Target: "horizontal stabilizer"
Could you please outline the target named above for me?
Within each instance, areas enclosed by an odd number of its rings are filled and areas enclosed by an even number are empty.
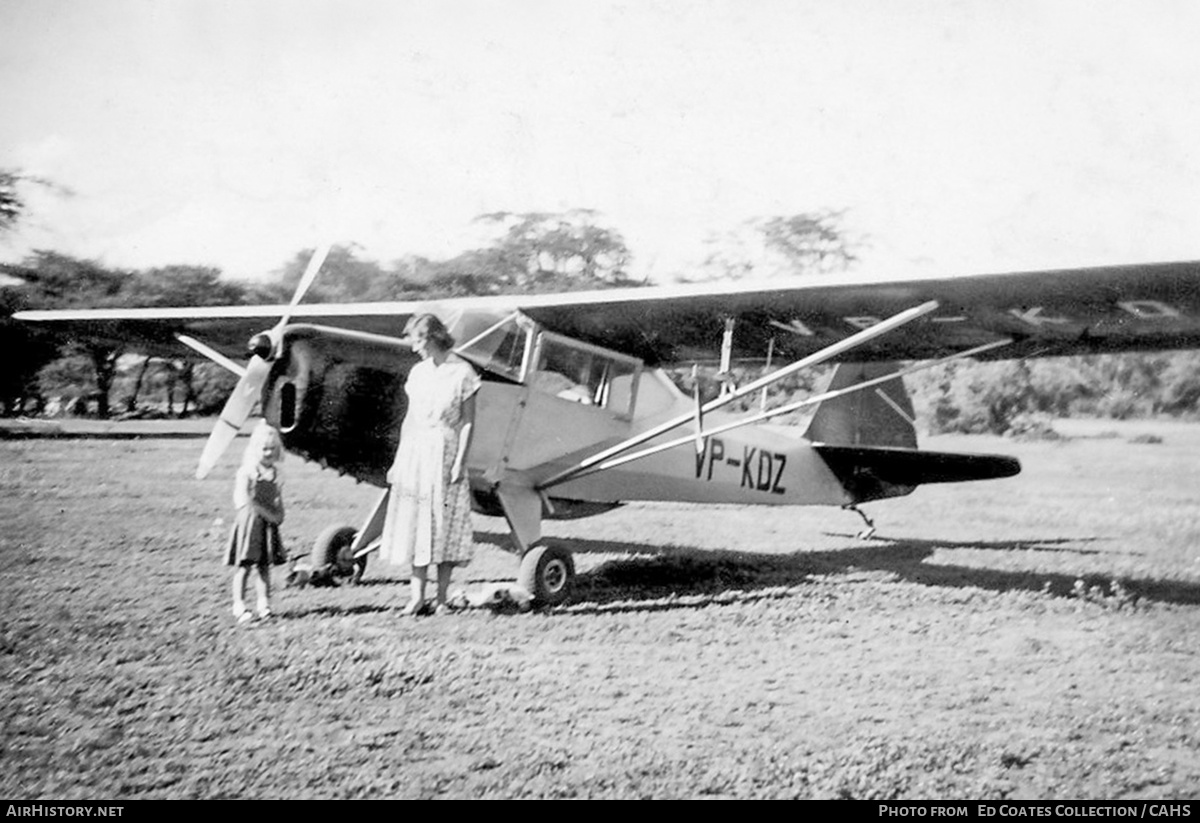
[[[899,448],[814,444],[814,448],[850,493],[860,502],[906,494],[918,485],[992,479],[1014,476],[1020,472],[1020,463],[1016,458],[1000,455],[985,455],[938,452]]]

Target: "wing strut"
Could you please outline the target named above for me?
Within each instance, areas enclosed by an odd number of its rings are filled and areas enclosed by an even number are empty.
[[[722,382],[721,393],[723,395],[735,390],[731,368],[732,356],[733,337],[736,326],[736,317],[726,317],[724,325],[720,365],[718,375]]]
[[[938,301],[930,301],[899,313],[870,327],[719,397],[701,407],[700,414],[713,411],[803,369],[822,363],[938,309]],[[695,419],[697,414],[690,412],[667,421],[585,459],[575,466],[550,477],[537,486],[541,489],[560,484],[615,456]]]
[[[976,355],[1012,343],[1011,338],[1005,338],[936,360],[922,362],[906,368],[841,389],[826,392],[745,418],[723,424],[698,434],[690,435],[653,446],[630,454],[601,461],[573,475],[572,479],[610,469],[690,442],[699,437],[708,438],[738,428],[760,422],[841,396],[864,390],[895,379],[956,360]]]

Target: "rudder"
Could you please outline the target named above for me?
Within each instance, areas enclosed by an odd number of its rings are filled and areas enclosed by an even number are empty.
[[[894,447],[916,449],[917,443],[912,403],[901,378],[897,377],[872,387],[852,392],[821,402],[805,434],[806,438],[815,443],[839,445]],[[896,372],[899,367],[893,362],[838,363],[825,391],[841,390]]]

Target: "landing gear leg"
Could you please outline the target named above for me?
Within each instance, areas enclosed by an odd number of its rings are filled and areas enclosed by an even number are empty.
[[[854,504],[847,504],[841,508],[854,512],[862,518],[865,523],[867,528],[857,533],[856,538],[863,540],[867,540],[873,537],[876,532],[875,522],[870,518],[860,509]]]
[[[557,606],[569,597],[575,575],[574,562],[570,551],[562,547],[547,545],[541,542],[541,522],[544,511],[553,511],[548,501],[541,493],[529,486],[502,481],[497,485],[496,492],[509,525],[516,550],[522,557],[518,583],[533,596],[533,604],[541,606]]]

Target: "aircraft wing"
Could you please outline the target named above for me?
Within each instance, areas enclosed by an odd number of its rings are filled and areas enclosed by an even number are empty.
[[[1003,358],[1200,347],[1200,261],[910,280],[870,280],[852,277],[814,277],[758,287],[735,283],[556,296],[559,300],[532,301],[522,307],[526,314],[556,331],[661,363],[713,358],[719,355],[725,317],[737,318],[732,347],[734,358],[763,358],[773,337],[775,360],[790,360],[815,352],[889,316],[931,300],[939,303],[938,311],[854,349],[840,360],[934,359],[1008,337],[1014,341],[982,357]]]
[[[231,357],[245,357],[250,337],[273,327],[287,311],[293,321],[368,332],[391,337],[401,337],[407,319],[429,303],[375,303],[371,304],[310,304],[290,308],[284,305],[58,310],[38,310],[17,312],[14,316],[18,320],[46,324],[71,336],[115,343],[126,343],[153,353],[186,352],[186,348],[176,340],[175,334],[187,334]]]
[[[730,282],[554,294],[475,297],[423,302],[300,305],[291,310],[291,320],[396,337],[412,314],[430,310],[472,335],[517,310],[553,331],[642,358],[651,365],[717,358],[727,318],[734,318],[733,357],[761,360],[772,343],[776,359],[793,359],[815,352],[885,318],[933,299],[939,310],[853,350],[842,358],[857,361],[937,358],[1007,337],[1014,341],[983,356],[1005,358],[1200,347],[1200,261],[901,280],[844,276],[818,276],[762,283]],[[68,332],[98,338],[139,342],[156,347],[175,346],[175,333],[189,334],[228,354],[242,355],[248,337],[273,325],[284,312],[284,306],[19,312],[18,319],[63,324]]]

